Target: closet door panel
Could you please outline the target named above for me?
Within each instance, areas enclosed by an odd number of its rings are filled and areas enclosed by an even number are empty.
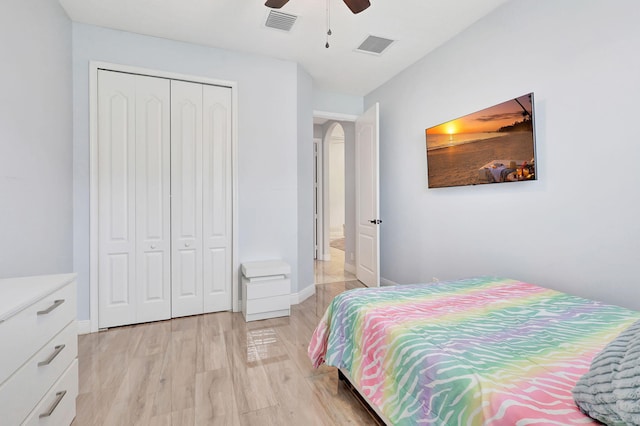
[[[130,75],[100,70],[98,74],[98,205],[98,233],[99,327],[103,328],[132,323],[135,319],[135,245],[136,241],[135,224],[135,78]]]
[[[199,298],[199,295],[202,293],[196,285],[198,280],[197,275],[197,269],[199,263],[197,250],[179,249],[179,259],[176,259],[176,274],[180,283],[180,298],[184,299],[191,298]],[[201,313],[201,308],[197,307],[197,312],[190,313]],[[190,315],[186,310],[181,314],[186,315]]]
[[[205,292],[205,312],[212,312],[231,309],[231,305],[230,286],[230,282],[229,278],[230,270],[228,266],[229,260],[227,256],[229,251],[224,248],[208,248],[205,260],[205,273],[209,280],[205,280],[206,285]]]
[[[231,172],[231,121],[232,117],[231,102],[231,89],[223,87],[203,85],[203,210],[204,260],[204,312],[211,312],[232,309],[231,283],[232,277],[230,265],[231,229]]]
[[[137,322],[143,322],[167,319],[171,317],[171,298],[170,205],[170,80],[143,76],[136,76],[136,251],[137,255],[136,272],[136,308]]]
[[[133,312],[128,312],[131,301],[131,295],[129,290],[132,283],[130,277],[131,266],[130,262],[132,256],[128,253],[111,253],[106,256],[106,262],[102,266],[103,277],[108,284],[105,296],[107,306],[113,309],[118,309],[122,308],[127,309],[126,317]]]
[[[172,223],[172,316],[175,317],[203,313],[203,271],[202,226],[202,85],[178,81],[171,81],[171,186],[172,202],[171,207]]]

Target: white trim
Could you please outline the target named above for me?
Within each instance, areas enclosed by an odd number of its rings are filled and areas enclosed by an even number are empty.
[[[98,220],[98,185],[97,122],[98,99],[97,92],[97,75],[98,69],[102,69],[150,76],[227,87],[231,88],[232,104],[232,204],[232,295],[232,308],[233,312],[241,311],[241,303],[239,299],[239,270],[238,199],[238,82],[157,70],[98,61],[89,61],[89,104],[90,114],[89,118],[90,168],[89,174],[90,178],[90,267],[89,275],[90,299],[90,332],[98,331]]]
[[[231,158],[232,175],[232,257],[231,261],[232,265],[232,312],[241,312],[241,304],[239,292],[241,283],[240,279],[239,242],[239,231],[238,188],[239,184],[238,175],[238,88],[236,82],[230,82],[232,101],[232,132],[231,151],[232,159]]]
[[[315,284],[311,284],[297,293],[290,294],[290,304],[295,305],[301,303],[307,299],[315,294]]]
[[[380,285],[383,286],[396,286],[400,284],[383,277],[380,277]]]
[[[321,237],[322,243],[320,247],[322,247],[323,255],[322,260],[327,261],[331,260],[330,251],[330,240],[329,236],[330,224],[330,199],[329,195],[330,187],[330,138],[334,128],[337,126],[337,123],[332,123],[326,130],[322,138],[321,146],[322,168],[321,178],[322,182],[321,188],[322,210],[321,214],[322,222],[322,232]]]
[[[90,189],[90,230],[89,243],[90,247],[89,260],[90,312],[90,332],[98,332],[99,322],[98,273],[98,197],[98,145],[97,147],[98,123],[97,115],[98,107],[98,98],[97,94],[98,88],[97,74],[98,70],[98,63],[90,62],[89,67],[89,139],[90,145],[89,150],[90,158],[89,169],[90,181],[89,185]]]
[[[87,334],[91,333],[91,321],[89,320],[84,320],[80,321],[77,321],[77,334],[80,335]]]
[[[170,72],[140,67],[97,61],[89,61],[90,73],[93,70],[102,69],[133,74],[144,75],[174,80],[178,80],[226,87],[237,90],[237,82],[193,75]]]
[[[323,111],[313,110],[313,117],[320,118],[330,120],[343,121],[354,122],[359,116],[355,115],[339,113]]]
[[[355,275],[357,270],[355,265],[345,262],[344,265],[344,270]]]

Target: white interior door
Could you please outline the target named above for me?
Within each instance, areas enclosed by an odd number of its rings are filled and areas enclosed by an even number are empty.
[[[203,313],[203,266],[202,209],[203,192],[202,179],[203,175],[202,126],[203,121],[202,98],[203,88],[201,84],[178,81],[171,81],[171,192],[172,196],[171,209],[172,223],[172,316],[176,317]]]
[[[203,254],[204,312],[212,312],[232,309],[232,295],[231,246],[232,236],[231,145],[232,114],[231,107],[231,89],[224,87],[204,85],[202,90],[203,96],[203,142],[202,146],[203,172],[203,195],[202,199],[203,217]]]
[[[100,70],[98,77],[98,141],[99,253],[98,265],[99,293],[99,328],[170,318],[170,313],[169,190],[169,85],[166,80]]]
[[[377,103],[356,120],[355,126],[356,130],[356,275],[359,280],[369,287],[376,287],[380,285],[379,255],[379,225],[381,221],[379,217],[379,164],[378,160],[379,144],[379,105]]]

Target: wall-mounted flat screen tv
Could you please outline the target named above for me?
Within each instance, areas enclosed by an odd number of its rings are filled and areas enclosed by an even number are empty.
[[[527,181],[537,180],[535,152],[533,93],[524,95],[482,110],[430,128],[426,128],[426,145],[429,188]]]

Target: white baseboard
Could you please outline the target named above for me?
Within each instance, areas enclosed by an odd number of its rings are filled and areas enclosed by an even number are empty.
[[[311,284],[297,293],[290,294],[290,304],[295,305],[301,303],[307,299],[315,294],[315,284]]]
[[[344,265],[344,270],[355,275],[357,273],[356,266],[352,264],[345,262]]]
[[[91,333],[91,321],[89,320],[80,320],[82,321],[77,321],[77,334],[80,335],[87,334]]]
[[[381,277],[380,280],[380,285],[383,286],[395,286],[400,284],[390,280],[383,277]]]

